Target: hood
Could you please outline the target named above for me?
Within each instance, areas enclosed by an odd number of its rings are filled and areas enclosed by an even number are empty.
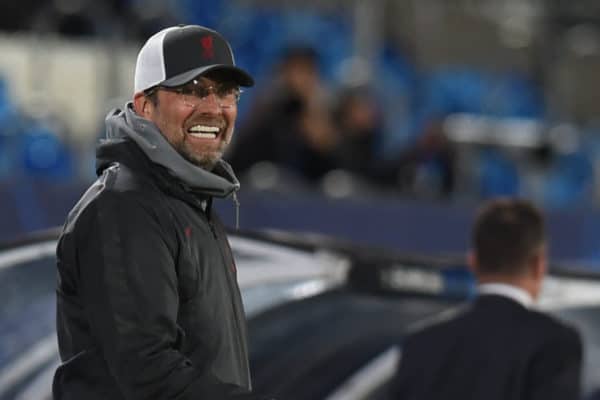
[[[131,102],[126,104],[124,110],[115,109],[108,114],[105,120],[106,126],[106,138],[101,143],[102,147],[120,143],[128,139],[132,140],[147,157],[153,163],[164,167],[168,172],[188,189],[192,191],[218,197],[225,197],[238,190],[240,185],[230,166],[225,161],[220,160],[212,171],[208,171],[189,162],[177,152],[160,132],[154,123],[139,116],[135,113]],[[107,161],[99,159],[98,164]]]

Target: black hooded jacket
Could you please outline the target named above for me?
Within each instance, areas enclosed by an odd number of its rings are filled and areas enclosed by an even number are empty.
[[[69,214],[58,243],[57,325],[60,355],[63,362],[55,374],[53,388],[55,400],[177,399],[182,400],[245,398],[250,386],[244,310],[236,279],[236,268],[224,230],[211,208],[213,196],[225,197],[235,193],[240,186],[228,165],[221,161],[211,173],[195,166],[178,155],[152,123],[136,115],[129,104],[123,112],[118,110],[107,117],[107,139],[98,147],[98,179],[87,191]]]

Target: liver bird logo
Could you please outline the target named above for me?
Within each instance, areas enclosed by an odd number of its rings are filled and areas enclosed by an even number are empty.
[[[206,59],[211,59],[214,57],[213,38],[213,37],[208,35],[201,38],[202,51],[202,57]]]

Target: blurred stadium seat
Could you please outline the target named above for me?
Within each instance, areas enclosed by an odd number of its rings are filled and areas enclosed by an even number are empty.
[[[174,15],[179,22],[206,24],[224,33],[232,43],[238,63],[255,75],[258,89],[272,79],[272,69],[282,50],[291,43],[313,46],[318,51],[326,83],[335,89],[359,78],[348,65],[357,54],[357,9],[343,2],[319,5],[309,1],[275,1],[181,0],[170,2],[128,0],[113,2],[97,7],[80,3],[76,9],[90,18],[99,9],[96,38],[61,42],[57,37],[40,41],[9,37],[1,42],[7,50],[5,71],[12,74],[14,81],[0,80],[0,182],[17,182],[16,178],[82,184],[93,178],[91,148],[105,112],[104,95],[120,99],[120,91],[130,97],[128,83],[137,44],[147,32],[142,29],[172,23]],[[454,7],[434,7],[423,17],[440,20],[439,30],[410,25],[419,23],[417,4],[406,3],[390,9],[402,13],[403,26],[387,26],[398,23],[397,15],[387,15],[369,66],[373,80],[368,83],[379,97],[384,128],[376,144],[376,156],[391,161],[416,144],[431,123],[457,113],[465,113],[507,121],[511,118],[528,119],[542,126],[557,124],[569,114],[556,106],[575,107],[579,103],[547,102],[549,95],[565,94],[564,99],[572,99],[580,91],[565,87],[553,92],[560,83],[568,82],[564,68],[539,75],[537,68],[547,68],[537,47],[502,50],[495,22],[486,16]],[[535,164],[536,182],[535,199],[551,208],[597,207],[598,191],[593,185],[599,180],[594,164],[600,155],[598,132],[587,133],[577,150],[583,154],[564,156],[549,152],[547,162]],[[458,189],[447,199],[475,201],[500,194],[532,195],[520,187],[529,183],[528,174],[533,163],[527,156],[511,157],[510,150],[495,149],[463,158],[469,164],[461,166]],[[94,132],[70,128],[78,135],[74,138],[31,118],[21,108],[28,102],[21,102],[24,92],[34,96],[36,92],[52,92],[54,110],[77,127],[94,127]],[[418,167],[418,178],[424,188],[439,186],[441,178],[440,164],[432,160]],[[250,89],[243,96],[239,109],[241,123],[258,90]],[[26,67],[42,53],[48,63],[43,69]],[[414,194],[401,188],[397,178],[390,186],[390,191],[401,196]],[[471,47],[464,39],[481,34],[481,42]],[[436,34],[448,33],[445,43],[437,43]],[[24,31],[33,28],[32,21],[22,23]],[[507,123],[506,132],[519,133]],[[49,79],[31,79],[36,73]],[[321,188],[313,187],[317,194],[323,194]],[[585,64],[585,59],[578,56],[578,63]],[[17,90],[9,85],[28,87]],[[69,108],[74,104],[90,106]],[[541,132],[543,141],[548,132]],[[472,145],[465,152],[474,150]]]
[[[65,143],[58,137],[57,133],[52,131],[47,127],[43,125],[34,123],[26,128],[20,135],[20,152],[22,165],[25,175],[35,178],[45,178],[59,181],[73,179],[73,155],[69,150]]]
[[[480,153],[480,158],[479,162],[480,166],[479,187],[481,198],[490,198],[498,196],[515,196],[519,195],[519,185],[520,183],[518,170],[514,164],[510,159],[498,151],[491,149],[486,149]]]
[[[553,208],[566,208],[592,206],[594,198],[593,194],[594,186],[594,171],[592,160],[582,150],[569,154],[559,155],[553,163],[547,177],[544,198],[546,206]]]
[[[423,87],[424,92],[422,106],[427,114],[438,115],[446,115],[454,113],[463,113],[480,114],[499,117],[509,117],[540,118],[544,116],[544,107],[542,95],[537,87],[522,76],[515,73],[511,74],[500,74],[488,73],[483,71],[463,68],[444,68],[425,76]]]

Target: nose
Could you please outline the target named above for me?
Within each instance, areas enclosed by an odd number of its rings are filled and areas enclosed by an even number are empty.
[[[218,114],[222,113],[222,108],[220,104],[220,101],[218,97],[214,92],[210,92],[209,94],[201,99],[196,106],[196,109],[201,112],[213,114]]]

